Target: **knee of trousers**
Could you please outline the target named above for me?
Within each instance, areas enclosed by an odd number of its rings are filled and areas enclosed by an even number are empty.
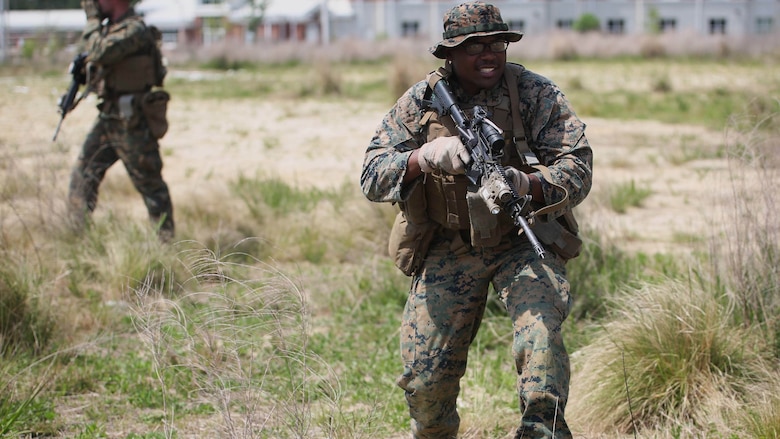
[[[555,349],[563,347],[563,343],[561,331],[561,322],[534,316],[515,321],[515,332],[513,344],[513,355],[523,354],[527,349],[532,348],[536,350],[543,349]]]
[[[454,399],[458,396],[460,387],[459,380],[437,380],[430,377],[414,377],[404,374],[397,380],[397,385],[403,389],[409,395],[419,396],[421,399],[430,400],[428,399],[443,400]]]
[[[533,324],[524,326],[515,335],[512,349],[512,353],[519,373],[523,376],[537,376],[536,382],[543,387],[550,377],[555,377],[555,381],[559,380],[568,381],[569,367],[569,358],[563,340],[560,327],[549,327],[539,320]]]
[[[423,405],[437,404],[447,402],[452,402],[456,400],[459,394],[460,387],[459,383],[460,375],[454,375],[440,369],[424,370],[416,372],[411,368],[407,367],[402,375],[397,379],[396,384],[406,392],[407,400],[410,404]]]

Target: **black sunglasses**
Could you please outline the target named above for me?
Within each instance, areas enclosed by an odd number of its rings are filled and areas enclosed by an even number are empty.
[[[496,41],[488,43],[481,43],[477,42],[471,43],[464,45],[464,49],[467,55],[477,55],[482,53],[487,47],[491,52],[498,53],[506,51],[509,43],[506,41]]]

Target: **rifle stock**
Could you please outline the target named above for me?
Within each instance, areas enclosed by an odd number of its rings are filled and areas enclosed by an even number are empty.
[[[486,203],[492,214],[497,214],[502,210],[508,213],[514,224],[522,229],[540,259],[545,259],[545,251],[530,226],[528,221],[522,213],[526,205],[530,202],[531,196],[527,194],[521,197],[507,177],[500,160],[505,143],[502,130],[487,118],[487,111],[479,106],[474,106],[474,116],[469,120],[457,104],[446,80],[442,78],[437,81],[433,88],[433,98],[430,104],[441,117],[450,114],[458,130],[460,139],[469,151],[471,158],[466,174],[473,190],[476,190]]]

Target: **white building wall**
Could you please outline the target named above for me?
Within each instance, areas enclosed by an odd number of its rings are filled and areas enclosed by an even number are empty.
[[[650,12],[655,9],[661,18],[675,19],[677,31],[692,31],[705,35],[710,33],[710,19],[726,19],[726,35],[741,36],[755,33],[758,17],[770,17],[775,32],[780,32],[780,0],[691,0],[687,1],[663,0],[492,0],[493,4],[499,8],[505,21],[523,21],[526,34],[538,34],[555,29],[560,20],[575,21],[585,13],[592,13],[598,18],[605,32],[609,19],[622,20],[624,34],[640,34],[648,31]],[[397,38],[401,37],[404,22],[418,21],[418,36],[435,42],[441,39],[443,15],[452,7],[462,2],[462,0],[352,0],[355,7],[355,27],[364,31],[358,33],[368,39],[382,37]]]

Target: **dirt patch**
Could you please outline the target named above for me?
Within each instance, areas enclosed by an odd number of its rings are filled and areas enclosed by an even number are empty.
[[[169,108],[170,130],[161,143],[165,163],[164,176],[169,185],[175,205],[225,190],[226,184],[240,176],[277,176],[300,186],[332,187],[348,184],[357,188],[364,151],[389,104],[369,102],[307,100],[299,101],[248,99],[219,101],[215,100],[179,99],[174,95]],[[686,237],[703,237],[720,215],[715,215],[718,206],[728,202],[729,165],[720,152],[727,141],[724,134],[695,126],[673,125],[652,121],[616,121],[583,117],[588,126],[586,133],[594,151],[594,186],[590,196],[579,209],[583,227],[594,228],[633,249],[654,252],[689,248]],[[77,157],[81,143],[97,113],[94,97],[85,101],[67,117],[56,143],[50,140],[58,119],[56,100],[61,91],[51,87],[52,81],[30,81],[24,86],[13,80],[4,80],[0,107],[4,115],[0,120],[0,140],[7,155],[6,166],[46,166],[58,175],[60,196],[64,196],[69,169]],[[121,164],[110,169],[98,209],[127,209],[140,218],[146,217],[143,205],[131,188],[121,190],[126,196],[115,200],[110,193],[130,184]],[[637,188],[651,192],[640,207],[633,207],[619,214],[610,207],[609,195],[618,188],[633,183]]]

